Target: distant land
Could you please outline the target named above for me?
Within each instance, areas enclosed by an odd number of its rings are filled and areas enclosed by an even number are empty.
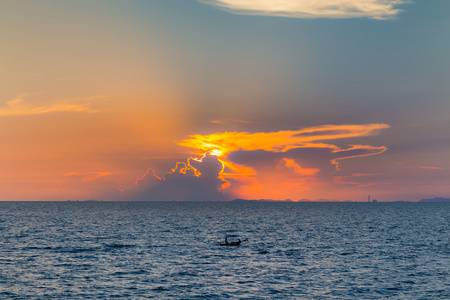
[[[297,201],[294,201],[290,199],[281,200],[271,199],[235,199],[231,201],[234,202],[339,202],[335,200],[323,199],[310,200],[308,199],[301,199]],[[350,201],[345,201],[348,202],[352,202]]]
[[[348,200],[344,201],[339,201],[327,199],[318,199],[314,200],[306,199],[301,199],[297,201],[294,201],[290,199],[283,200],[269,199],[235,199],[231,201],[234,202],[316,202],[314,203],[321,202],[359,202],[357,201],[352,201]],[[417,202],[450,202],[450,198],[444,198],[436,197],[432,199],[422,199]],[[412,202],[414,201],[409,201],[400,200],[396,201],[392,201],[395,202]],[[375,200],[374,200],[371,202],[379,202]],[[358,201],[361,202],[367,202],[365,201]]]
[[[256,199],[252,200],[242,199],[235,199],[231,201],[234,202],[294,202],[290,199],[283,200],[265,199]]]
[[[359,202],[357,201],[353,201],[349,200],[343,201],[339,201],[332,199],[318,199],[314,200],[306,199],[301,199],[297,201],[294,201],[290,199],[278,200],[280,199],[242,199],[238,198],[231,201],[232,202]],[[446,198],[437,197],[430,199],[422,199],[417,202],[420,202],[430,203],[433,202],[450,202],[450,198]],[[101,202],[102,200],[89,199],[87,200],[65,200],[68,202]],[[392,201],[395,202],[413,202],[411,201],[397,200],[399,201]],[[366,202],[364,201],[359,201],[362,202]]]
[[[436,197],[432,199],[422,199],[417,202],[450,202],[450,198],[444,198]]]
[[[68,202],[100,202],[100,200],[89,199],[87,200],[65,200]]]

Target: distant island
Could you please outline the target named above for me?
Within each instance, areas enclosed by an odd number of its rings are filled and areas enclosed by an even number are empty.
[[[444,198],[436,197],[432,199],[422,199],[417,202],[450,202],[450,198]]]
[[[294,201],[290,199],[283,199],[285,200],[277,199],[235,199],[230,202],[293,202],[291,203],[298,202],[318,203],[321,202],[341,202],[333,199],[317,199],[313,200],[307,199],[302,199]],[[355,201],[347,200],[346,201],[342,201],[345,202],[354,202]]]
[[[333,200],[327,199],[318,199],[314,200],[306,199],[302,199],[295,201],[288,199],[280,200],[282,199],[235,199],[230,202],[309,202],[313,203],[322,202],[339,202],[339,201],[332,199]],[[354,202],[349,200],[348,200],[344,202]]]
[[[252,200],[242,199],[235,199],[231,201],[234,202],[294,202],[290,199],[281,200],[267,199],[256,199]]]
[[[86,200],[65,200],[68,202],[100,202],[100,200],[90,199]]]

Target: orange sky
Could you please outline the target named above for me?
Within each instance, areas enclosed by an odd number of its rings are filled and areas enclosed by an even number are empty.
[[[271,1],[143,1],[18,1],[2,2],[0,15],[0,201],[89,199],[110,200],[229,200],[234,198],[317,199],[364,201],[369,193],[382,201],[409,200],[450,196],[448,185],[450,178],[448,115],[450,111],[448,17],[449,5],[436,2],[397,1],[391,4],[370,0],[363,7],[351,0],[340,0],[343,5],[329,8],[319,1],[278,3],[276,12],[270,10]]]

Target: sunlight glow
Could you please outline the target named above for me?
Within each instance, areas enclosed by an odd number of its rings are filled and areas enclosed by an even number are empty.
[[[335,171],[339,171],[339,161],[345,159],[380,154],[387,150],[385,146],[351,145],[345,149],[335,145],[321,142],[325,140],[332,140],[376,135],[383,129],[389,128],[388,124],[366,124],[362,125],[328,125],[313,127],[290,131],[266,132],[253,133],[243,132],[227,132],[204,135],[193,135],[177,144],[197,150],[195,154],[204,156],[208,154],[217,156],[222,165],[222,170],[219,174],[219,178],[224,182],[222,189],[228,188],[239,181],[242,189],[249,191],[262,191],[262,187],[259,183],[257,178],[261,175],[251,167],[232,162],[227,156],[231,153],[237,151],[247,151],[262,150],[274,153],[285,153],[294,149],[323,149],[335,156],[327,162],[333,166]],[[297,191],[307,189],[302,185],[306,182],[313,182],[321,170],[317,168],[303,168],[297,160],[290,158],[283,158],[279,163],[279,167],[296,174],[297,179],[291,179],[284,187],[288,186]],[[189,162],[190,159],[202,161],[191,157],[188,161],[187,168],[191,168],[198,172]],[[269,179],[266,175],[266,179],[270,182],[278,182],[277,178]],[[284,176],[281,172],[278,176]]]
[[[213,149],[215,150],[211,150],[210,153],[211,155],[218,156],[218,157],[222,156],[222,151],[221,151],[217,149]]]

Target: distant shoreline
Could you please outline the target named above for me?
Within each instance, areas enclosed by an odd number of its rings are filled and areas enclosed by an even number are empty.
[[[428,203],[433,202],[433,203],[438,202],[440,203],[445,202],[450,202],[450,198],[444,198],[436,197],[432,199],[422,199],[417,202],[424,202]]]
[[[173,200],[159,200],[137,201],[132,201],[122,200],[118,201],[112,200],[100,200],[91,199],[87,200],[0,200],[0,202],[38,202],[81,203],[105,203],[114,202],[118,203],[123,202],[132,203],[130,202],[140,203],[144,202],[165,203],[173,202],[174,203],[241,203],[368,203],[370,202],[364,201],[350,201],[352,200],[343,201],[329,200],[325,199],[311,200],[303,199],[296,201],[288,199],[286,200],[264,199],[235,199],[227,201],[195,201]],[[371,202],[369,204],[386,203],[450,203],[450,198],[441,198],[437,197],[430,199],[423,199],[416,201],[408,201],[404,200],[392,201],[385,201]]]

